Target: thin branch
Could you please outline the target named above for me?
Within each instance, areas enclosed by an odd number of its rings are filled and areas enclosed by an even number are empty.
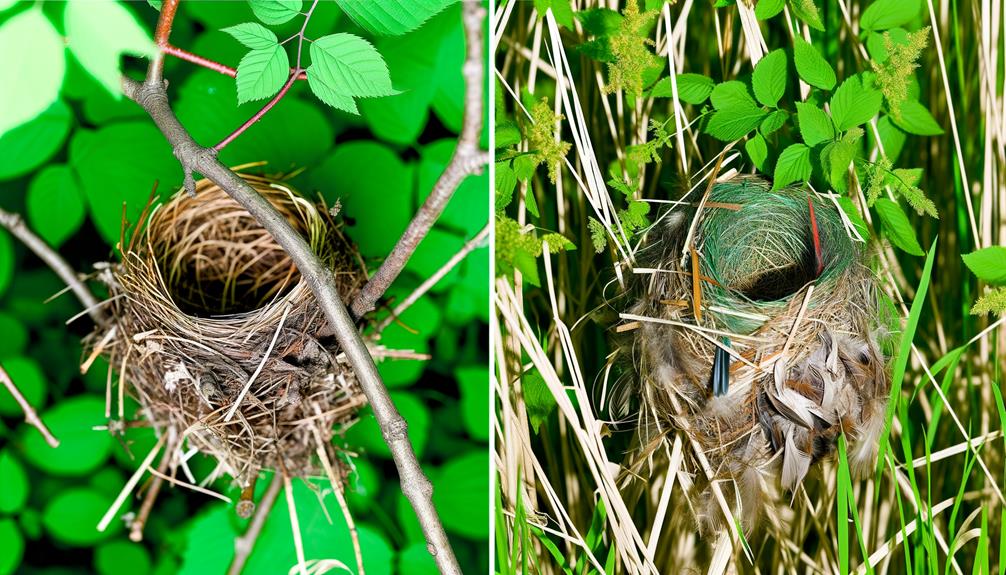
[[[131,541],[136,542],[142,541],[144,527],[158,495],[164,480],[166,470],[175,450],[175,442],[171,442],[162,455],[155,474],[153,468],[149,469],[152,473],[151,483],[148,488],[143,501],[135,519],[131,523],[129,537]]]
[[[465,82],[465,105],[461,133],[453,156],[435,184],[431,192],[385,261],[352,302],[351,310],[355,318],[359,318],[373,310],[377,301],[390,287],[441,214],[461,182],[468,176],[479,172],[488,161],[489,153],[479,149],[479,141],[482,128],[484,105],[483,101],[484,75],[482,23],[485,17],[485,11],[478,0],[465,0],[463,4],[463,18],[467,55],[462,71]]]
[[[228,76],[235,79],[237,73],[236,69],[192,53],[180,48],[170,45],[166,45],[160,49],[164,53],[217,72]]]
[[[376,331],[381,332],[402,315],[402,313],[422,297],[473,250],[483,245],[490,232],[490,227],[488,223],[474,238],[470,240],[436,272],[427,279],[398,305],[394,309],[377,327]],[[487,277],[485,281],[491,281]]]
[[[241,573],[254,547],[256,541],[274,504],[283,485],[283,478],[277,471],[258,505],[246,532],[235,540],[235,555],[227,571],[228,575],[237,575]]]
[[[100,309],[100,304],[91,292],[78,277],[74,269],[52,248],[31,230],[27,226],[19,214],[11,213],[0,209],[0,224],[18,239],[56,273],[59,278],[72,290],[87,312],[95,323],[102,326],[106,324],[106,318]]]
[[[170,144],[182,167],[187,188],[194,193],[193,172],[198,172],[219,186],[252,215],[273,237],[289,255],[323,311],[367,398],[398,469],[403,494],[410,500],[426,538],[428,547],[442,573],[453,575],[461,572],[432,500],[432,485],[420,466],[407,435],[407,424],[398,411],[380,377],[369,351],[338,293],[332,271],[315,255],[306,241],[267,200],[260,195],[244,180],[218,161],[214,149],[200,146],[183,127],[171,109],[163,80],[157,71],[149,70],[148,79],[144,84],[128,78],[122,80],[124,94],[136,102],[148,113]],[[476,16],[475,43],[481,59],[481,18],[485,11],[480,6],[470,2],[465,5],[466,24]],[[465,125],[462,136],[474,134],[472,141],[477,141],[480,126]],[[481,118],[481,88],[475,94]],[[165,19],[170,12],[162,10],[161,19]],[[166,0],[165,6],[178,1]],[[160,22],[157,28],[169,27]],[[480,61],[473,65],[481,69]],[[466,71],[473,64],[468,61]]]
[[[59,442],[53,435],[14,383],[0,363],[0,379],[19,405],[24,413],[26,423],[36,428],[44,438],[47,443],[50,447],[55,448],[59,446]]]

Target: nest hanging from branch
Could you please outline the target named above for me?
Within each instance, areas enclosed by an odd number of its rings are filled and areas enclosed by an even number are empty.
[[[836,204],[801,187],[772,191],[769,183],[755,177],[739,177],[714,185],[701,211],[670,214],[652,229],[640,257],[643,267],[654,269],[637,283],[633,307],[623,317],[640,322],[632,343],[641,383],[641,440],[647,446],[677,430],[684,433],[687,445],[697,446],[689,467],[696,474],[699,497],[691,499],[700,526],[708,530],[724,526],[724,504],[751,529],[763,508],[770,508],[779,485],[792,491],[802,482],[812,464],[833,452],[840,433],[849,439],[849,464],[860,473],[873,468],[890,385],[880,344],[889,323],[874,276],[863,262],[865,256]],[[720,495],[709,491],[714,482],[733,481],[736,487],[723,487]]]
[[[324,455],[341,481],[342,462],[330,441],[334,430],[352,420],[366,400],[341,352],[331,353],[335,341],[312,293],[285,252],[262,226],[243,208],[208,179],[198,182],[194,198],[181,191],[155,209],[121,246],[124,258],[104,275],[110,290],[109,309],[114,320],[108,329],[92,333],[85,342],[90,351],[100,352],[119,373],[125,392],[139,402],[141,415],[176,448],[184,443],[220,462],[213,475],[230,474],[241,487],[252,486],[260,468],[282,469],[291,476],[325,475],[318,455]],[[332,271],[340,296],[349,301],[367,278],[357,251],[325,208],[311,203],[280,182],[248,175],[241,175],[297,229]]]

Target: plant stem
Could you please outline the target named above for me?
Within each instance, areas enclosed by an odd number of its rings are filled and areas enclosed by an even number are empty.
[[[435,184],[431,192],[385,261],[352,302],[351,310],[355,318],[359,318],[374,309],[377,301],[387,290],[397,277],[443,211],[459,185],[469,175],[478,173],[488,161],[489,153],[479,149],[479,140],[482,128],[484,107],[483,100],[484,87],[482,22],[486,13],[478,0],[464,0],[463,5],[463,20],[467,54],[462,70],[465,82],[465,106],[461,132],[454,154]]]
[[[235,555],[227,571],[228,575],[237,575],[241,573],[254,547],[256,541],[274,504],[283,485],[282,475],[277,471],[257,507],[253,517],[246,532],[235,540]]]
[[[216,72],[235,78],[237,73],[236,69],[227,66],[197,55],[180,48],[171,45],[167,45],[160,48],[163,53],[171,55],[188,62],[193,63]]]
[[[59,446],[59,441],[53,435],[28,402],[0,363],[0,380],[15,399],[24,413],[26,423],[36,428],[42,435],[49,446],[55,448]]]
[[[11,213],[0,209],[0,224],[18,239],[56,273],[59,278],[71,289],[95,323],[102,326],[106,325],[107,319],[100,309],[100,305],[96,298],[78,277],[74,269],[51,247],[27,226],[19,214]]]
[[[171,109],[162,77],[156,70],[148,70],[147,82],[141,83],[125,77],[122,81],[124,94],[136,102],[148,113],[170,144],[183,169],[187,186],[194,192],[193,172],[198,172],[213,182],[245,208],[273,237],[290,256],[323,311],[367,398],[398,469],[402,491],[412,504],[427,541],[427,545],[442,574],[460,574],[460,569],[432,500],[432,485],[422,470],[407,436],[407,424],[398,411],[380,377],[368,349],[340,297],[332,273],[313,252],[305,240],[274,207],[245,181],[217,160],[215,149],[201,147],[180,123]],[[475,36],[481,53],[481,6],[466,4],[466,15],[475,11],[477,18]],[[161,19],[172,17],[175,12],[162,10]],[[158,22],[158,29],[170,29],[170,23]],[[481,117],[481,89],[476,94]],[[477,125],[473,135],[476,142],[480,129]],[[178,1],[166,0],[165,6]],[[462,134],[473,132],[470,128]]]

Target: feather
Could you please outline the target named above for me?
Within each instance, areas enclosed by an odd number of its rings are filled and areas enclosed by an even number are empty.
[[[797,448],[796,444],[793,437],[793,433],[787,433],[783,457],[783,466],[781,480],[783,487],[789,490],[795,489],[802,481],[809,469],[811,462],[811,457]]]

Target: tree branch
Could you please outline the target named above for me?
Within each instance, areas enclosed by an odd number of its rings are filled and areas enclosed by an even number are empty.
[[[93,294],[78,277],[74,269],[50,246],[27,226],[20,215],[0,209],[0,224],[34,253],[48,266],[52,269],[63,282],[71,289],[95,323],[102,326],[106,325],[107,319],[100,307],[99,303]]]
[[[125,95],[139,104],[150,116],[169,142],[184,171],[187,188],[194,190],[193,172],[198,172],[212,181],[245,208],[273,237],[291,258],[323,311],[367,398],[398,469],[402,490],[412,505],[427,540],[427,545],[442,574],[460,574],[460,570],[446,534],[432,501],[432,485],[422,471],[407,435],[407,424],[394,405],[363,340],[336,289],[333,274],[312,251],[307,243],[275,208],[246,182],[218,161],[214,149],[201,147],[183,127],[170,107],[160,70],[153,70],[153,62],[146,82],[142,83],[123,77],[123,90]],[[162,9],[161,19],[170,18],[175,11]],[[158,22],[158,30],[170,28],[170,23]],[[164,5],[177,4],[177,0],[166,0]],[[481,54],[481,33],[476,33],[479,39],[478,49]],[[484,12],[481,7],[472,5],[480,13]],[[467,4],[466,15],[473,11]]]
[[[465,80],[465,106],[461,132],[454,154],[429,195],[385,261],[352,302],[351,310],[355,318],[359,318],[373,310],[377,301],[390,287],[443,211],[459,185],[468,176],[479,172],[489,159],[489,153],[478,148],[483,121],[484,72],[482,23],[485,17],[485,11],[479,0],[464,0],[462,15],[467,53],[462,72]]]
[[[283,478],[277,469],[272,480],[258,505],[246,532],[235,540],[235,555],[227,571],[228,575],[240,575],[253,549],[254,545],[277,498],[279,493],[283,486]]]
[[[49,446],[55,448],[59,446],[59,442],[52,434],[45,424],[38,416],[34,409],[28,402],[0,363],[0,380],[12,395],[21,408],[25,415],[25,421],[39,431]]]

